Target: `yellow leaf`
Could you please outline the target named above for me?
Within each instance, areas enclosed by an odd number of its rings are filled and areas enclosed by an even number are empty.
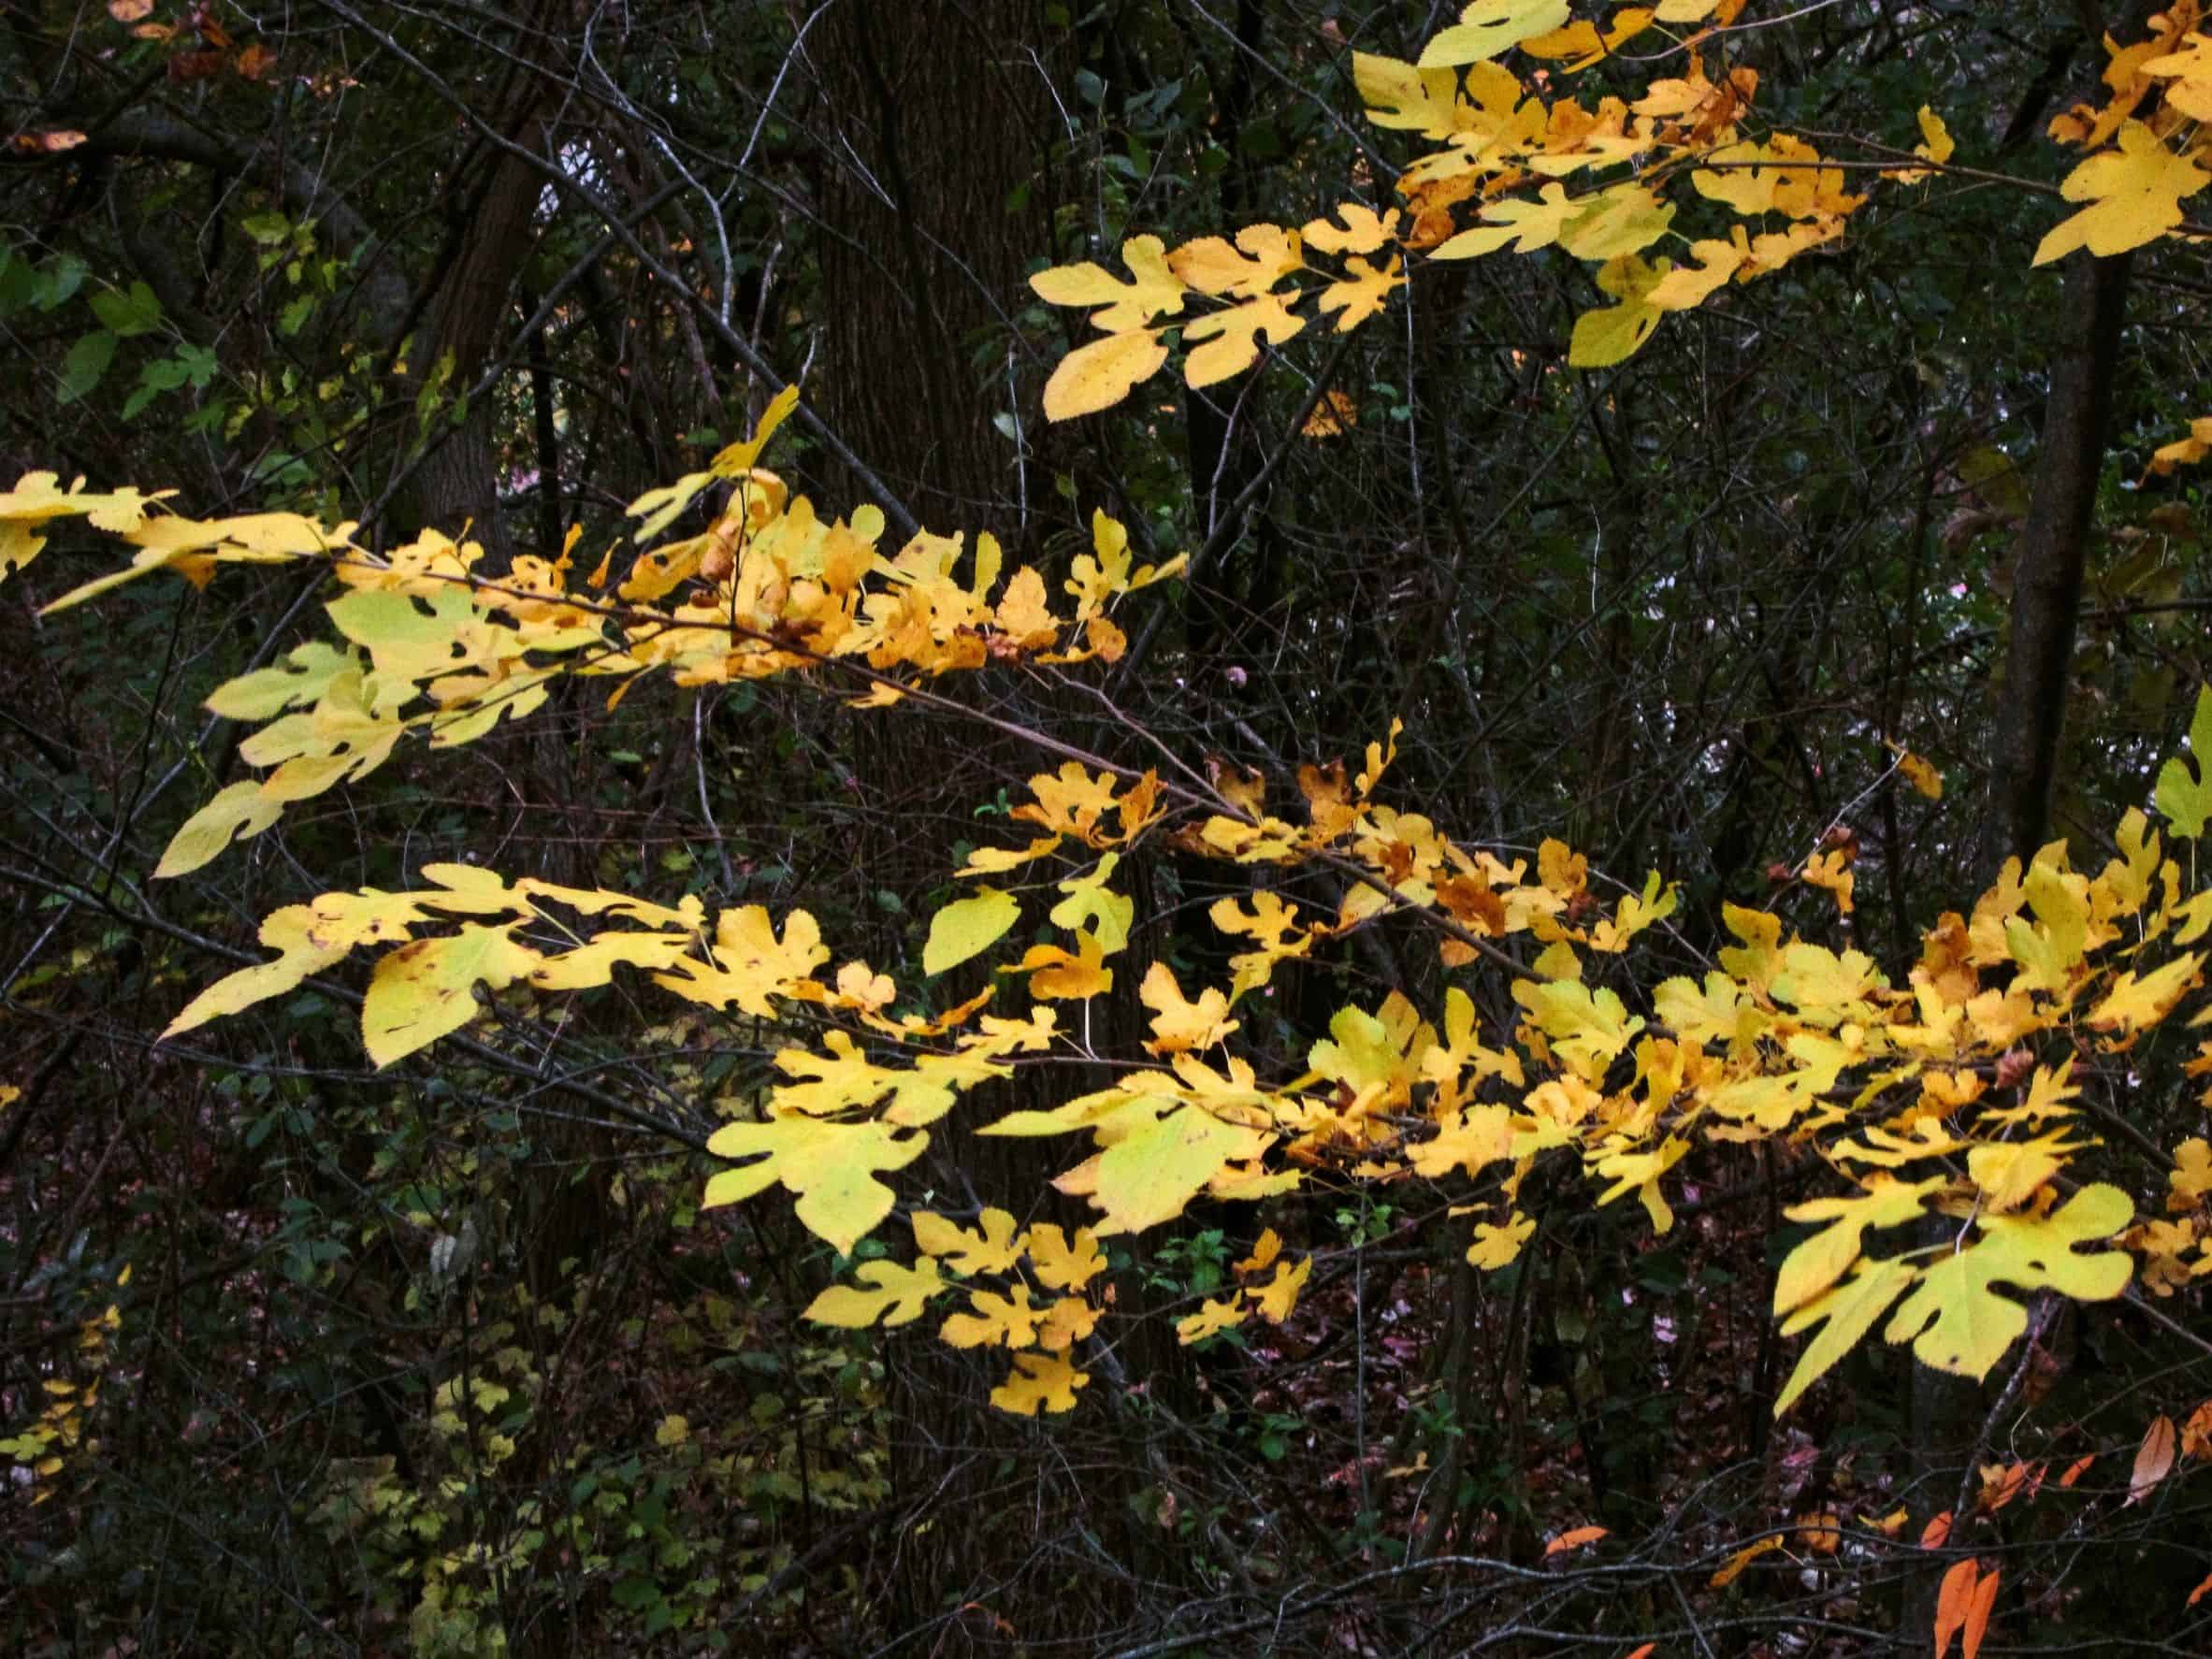
[[[1431,36],[1418,63],[1423,70],[1454,67],[1491,60],[1529,37],[1558,29],[1570,18],[1567,0],[1474,0],[1462,10],[1460,22]]]
[[[1187,1346],[1207,1339],[1224,1330],[1236,1327],[1244,1321],[1247,1313],[1239,1297],[1233,1295],[1223,1299],[1204,1301],[1200,1312],[1179,1320],[1177,1324],[1178,1345]]]
[[[268,828],[282,816],[282,803],[265,795],[261,782],[245,780],[230,785],[205,804],[182,825],[169,842],[152,874],[160,880],[189,873],[211,861],[236,839],[247,839]]]
[[[1256,1242],[1251,1253],[1236,1264],[1237,1271],[1255,1273],[1264,1271],[1275,1262],[1282,1250],[1282,1241],[1273,1228],[1266,1228]]]
[[[2124,1291],[2132,1273],[2132,1260],[2122,1250],[2076,1255],[2073,1247],[2110,1237],[2124,1229],[2134,1213],[2131,1199],[2118,1188],[2101,1184],[2085,1187],[2049,1218],[1983,1215],[1976,1223],[1980,1237],[1925,1269],[1913,1294],[1898,1308],[1884,1334],[1892,1343],[1913,1342],[1915,1355],[1936,1369],[1978,1378],[1987,1375],[2025,1329],[2027,1314],[2020,1303],[1994,1292],[2000,1282],[2025,1291],[2048,1289],[2082,1301],[2109,1300]]]
[[[1060,1291],[1079,1291],[1108,1265],[1091,1228],[1077,1228],[1071,1242],[1058,1224],[1041,1222],[1031,1225],[1027,1236],[1027,1251],[1034,1276],[1045,1288]]]
[[[1584,19],[1546,34],[1524,38],[1519,44],[1522,50],[1534,57],[1546,60],[1569,59],[1562,66],[1566,73],[1578,73],[1595,65],[1652,25],[1655,14],[1651,8],[1625,7],[1614,13],[1602,36],[1595,23]]]
[[[1325,217],[1308,221],[1299,233],[1306,245],[1322,252],[1334,255],[1371,253],[1389,244],[1402,213],[1395,207],[1381,214],[1361,203],[1349,201],[1338,204],[1335,211],[1345,228],[1340,228]],[[1392,124],[1374,117],[1377,125]]]
[[[1071,1410],[1076,1407],[1076,1392],[1088,1384],[1090,1375],[1075,1368],[1069,1357],[1063,1354],[1023,1353],[1014,1355],[1014,1369],[1005,1383],[992,1390],[990,1402],[996,1407],[1015,1415],[1035,1416],[1040,1408],[1055,1414]]]
[[[1302,267],[1302,251],[1300,235],[1269,224],[1253,224],[1237,231],[1234,245],[1221,237],[1207,237],[1184,243],[1168,255],[1168,268],[1186,285],[1208,295],[1252,298],[1267,295],[1285,278]]]
[[[903,1135],[894,1125],[875,1121],[844,1124],[783,1110],[762,1121],[727,1124],[709,1139],[708,1151],[718,1158],[758,1160],[710,1176],[701,1207],[712,1207],[749,1198],[777,1181],[799,1197],[794,1211],[803,1225],[845,1254],[889,1214],[896,1195],[875,1177],[875,1172],[900,1169],[912,1162],[928,1147],[928,1133],[918,1131]]]
[[[1263,339],[1268,345],[1279,345],[1296,336],[1305,326],[1305,320],[1292,311],[1282,296],[1270,293],[1249,297],[1235,306],[1209,313],[1186,326],[1182,334],[1189,350],[1185,365],[1185,379],[1193,389],[1213,385],[1251,367],[1258,358]]]
[[[944,1258],[961,1274],[1010,1272],[1022,1253],[1023,1241],[1014,1216],[1001,1208],[984,1208],[979,1219],[980,1233],[968,1231],[944,1217],[929,1211],[915,1211],[910,1219],[917,1248],[928,1256]]]
[[[1139,329],[1111,335],[1071,351],[1056,367],[1045,386],[1043,411],[1049,421],[1062,422],[1106,410],[1121,401],[1136,384],[1153,376],[1167,361],[1168,348],[1160,334]]]
[[[1420,68],[1396,59],[1354,51],[1352,58],[1354,84],[1372,124],[1382,128],[1413,130],[1437,140],[1448,137],[1459,127],[1467,108],[1459,95],[1459,79],[1451,68]],[[1308,224],[1308,241],[1324,252],[1334,251],[1313,235],[1313,225]]]
[[[1645,297],[1665,276],[1669,262],[1651,265],[1633,252],[1609,260],[1597,276],[1599,288],[1621,298],[1618,306],[1583,313],[1578,317],[1569,341],[1569,366],[1587,368],[1613,366],[1633,355],[1646,342],[1664,312]]]
[[[981,1289],[969,1293],[974,1313],[956,1313],[947,1318],[940,1330],[941,1338],[952,1348],[964,1349],[994,1344],[1015,1349],[1028,1348],[1035,1342],[1039,1323],[1047,1310],[1032,1306],[1029,1286],[1017,1282],[1006,1297]]]
[[[2065,200],[2092,204],[2047,232],[2037,247],[2031,264],[2042,267],[2080,247],[2100,257],[2115,255],[2155,239],[2184,221],[2180,201],[2212,184],[2212,177],[2187,156],[2175,153],[2143,123],[2130,119],[2119,128],[2119,151],[2096,154],[2078,165],[2060,186]]]
[[[970,897],[943,906],[932,918],[923,959],[924,974],[934,976],[990,947],[1019,920],[1020,903],[1011,893],[985,887]]]
[[[473,988],[480,982],[496,993],[529,973],[542,959],[539,953],[513,939],[511,926],[490,927],[470,923],[453,936],[418,940],[385,954],[378,962],[361,1009],[364,1044],[370,1060],[381,1069],[467,1024],[479,1011]]]
[[[1849,1280],[1834,1286],[1796,1309],[1780,1328],[1788,1336],[1815,1323],[1825,1323],[1822,1331],[1807,1347],[1776,1400],[1772,1414],[1779,1418],[1809,1386],[1850,1351],[1918,1274],[1912,1263],[1901,1258],[1860,1261]]]
[[[1392,290],[1405,285],[1401,261],[1394,254],[1383,269],[1376,269],[1365,257],[1348,257],[1344,267],[1349,274],[1323,288],[1317,305],[1322,313],[1338,312],[1334,331],[1344,334],[1382,310]]]
[[[2119,974],[2107,994],[2090,1014],[2089,1023],[2096,1030],[2136,1031],[2158,1025],[2198,982],[2204,955],[2192,952],[2172,959],[2139,979],[2131,970]]]
[[[2212,1144],[2201,1137],[2190,1137],[2181,1143],[2175,1152],[2174,1166],[2168,1176],[2170,1190],[2166,1207],[2172,1212],[2187,1212],[2197,1208],[2212,1191]]]
[[[1496,1271],[1511,1263],[1536,1229],[1535,1219],[1517,1213],[1505,1224],[1479,1221],[1474,1228],[1474,1240],[1467,1253],[1467,1262],[1483,1271]]]
[[[1061,892],[1066,896],[1048,913],[1050,922],[1073,932],[1089,925],[1098,938],[1103,954],[1115,954],[1125,947],[1134,916],[1134,900],[1127,895],[1117,893],[1106,886],[1118,865],[1120,853],[1108,851],[1091,873],[1057,884]]]
[[[688,1421],[684,1416],[672,1414],[663,1418],[656,1430],[656,1444],[663,1448],[680,1447],[688,1440],[690,1433]]]
[[[1310,1276],[1311,1259],[1308,1255],[1294,1264],[1287,1262],[1277,1262],[1275,1277],[1264,1286],[1247,1287],[1245,1293],[1256,1310],[1270,1322],[1280,1324],[1287,1320],[1294,1309],[1301,1291]]]
[[[1228,1017],[1229,1001],[1222,990],[1206,987],[1196,1003],[1186,999],[1172,968],[1164,960],[1154,960],[1148,969],[1137,993],[1141,1002],[1154,1011],[1150,1025],[1155,1036],[1145,1046],[1157,1056],[1212,1046],[1241,1027],[1240,1022]]]
[[[1030,973],[1029,994],[1046,1001],[1082,1000],[1111,990],[1114,972],[1103,966],[1103,945],[1094,934],[1085,931],[1077,933],[1077,954],[1052,945],[1034,945],[1019,962],[999,969],[1004,974]]]
[[[1092,262],[1050,268],[1031,277],[1031,289],[1048,303],[1065,307],[1096,306],[1090,322],[1106,332],[1119,334],[1144,329],[1158,316],[1180,314],[1186,290],[1170,267],[1162,241],[1154,236],[1137,236],[1123,241],[1122,257],[1134,276],[1124,282]]]
[[[1225,1165],[1255,1158],[1274,1137],[1222,1119],[1198,1105],[1179,1104],[1150,1121],[1133,1124],[1100,1157],[1093,1201],[1104,1211],[1114,1232],[1135,1232],[1176,1218]]]
[[[888,1260],[862,1262],[854,1274],[869,1289],[832,1285],[817,1296],[805,1310],[804,1317],[817,1323],[838,1328],[858,1329],[869,1327],[882,1317],[887,1327],[904,1325],[919,1317],[931,1296],[950,1288],[937,1272],[937,1262],[925,1255],[910,1268]]]

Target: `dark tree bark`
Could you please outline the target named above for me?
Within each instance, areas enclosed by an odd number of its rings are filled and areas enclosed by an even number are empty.
[[[1993,734],[1989,790],[1981,858],[1984,875],[1991,875],[2008,856],[2028,858],[2046,840],[2092,511],[2108,437],[2114,383],[2132,256],[2079,261],[2068,274],[2060,310],[2060,337],[2037,460],[2037,477],[2028,523],[2020,536],[2015,568],[2010,640]]]

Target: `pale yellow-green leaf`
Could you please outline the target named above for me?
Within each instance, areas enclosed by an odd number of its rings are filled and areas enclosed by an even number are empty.
[[[158,879],[171,878],[195,871],[212,860],[236,839],[252,838],[279,820],[283,803],[267,799],[259,782],[247,780],[231,784],[187,819],[166,846],[152,874]]]
[[[267,720],[291,708],[310,706],[321,697],[335,675],[361,666],[354,655],[321,642],[311,642],[292,651],[275,665],[236,678],[219,686],[204,704],[211,713],[235,720]]]
[[[2109,1300],[2123,1291],[2132,1274],[2132,1257],[2119,1249],[2079,1255],[2073,1247],[2108,1238],[2124,1229],[2134,1215],[2132,1202],[2118,1188],[2098,1183],[2082,1189],[2050,1217],[1983,1216],[1977,1239],[1927,1266],[1912,1296],[1899,1306],[1885,1333],[1890,1343],[1911,1342],[1916,1357],[1937,1369],[1976,1378],[1986,1376],[2027,1326],[2023,1304],[1994,1291],[1999,1283],[2025,1291],[2051,1290],[2082,1301]]]
[[[1772,1413],[1778,1418],[1805,1390],[1855,1348],[1891,1305],[1916,1278],[1918,1271],[1904,1258],[1860,1261],[1853,1276],[1797,1309],[1780,1328],[1786,1336],[1825,1321],[1822,1332],[1808,1345],[1776,1399]]]
[[[805,1310],[805,1318],[817,1323],[845,1329],[867,1328],[880,1318],[888,1328],[903,1325],[919,1317],[932,1296],[950,1288],[938,1273],[936,1261],[924,1256],[910,1267],[885,1259],[862,1262],[854,1273],[865,1288],[833,1285],[817,1295]]]
[[[372,1062],[381,1069],[467,1024],[479,1012],[473,988],[480,982],[496,993],[527,974],[542,960],[539,953],[514,940],[511,928],[469,923],[455,935],[417,940],[380,958],[363,1004],[362,1026],[365,1047]]]
[[[1557,30],[1569,22],[1570,14],[1567,0],[1473,0],[1461,11],[1460,22],[1434,35],[1424,48],[1417,65],[1423,69],[1451,68],[1493,59],[1527,38]]]
[[[322,944],[313,937],[314,912],[307,905],[282,908],[265,920],[258,934],[261,943],[282,953],[274,960],[239,969],[199,992],[161,1033],[164,1039],[241,1011],[269,998],[289,992],[311,975],[346,957],[354,945],[350,937]]]
[[[1668,261],[1653,266],[1632,252],[1610,260],[1598,276],[1599,287],[1619,296],[1621,304],[1579,315],[1570,337],[1569,360],[1571,367],[1588,368],[1610,367],[1631,357],[1646,342],[1665,312],[1645,297],[1666,275]]]
[[[1120,854],[1110,850],[1102,857],[1094,871],[1057,885],[1065,897],[1048,913],[1050,922],[1072,932],[1088,927],[1098,939],[1103,954],[1116,954],[1126,946],[1135,911],[1134,899],[1114,891],[1106,885],[1118,865]]]
[[[905,1167],[928,1147],[927,1132],[904,1132],[886,1122],[842,1123],[788,1111],[776,1111],[765,1121],[727,1124],[709,1140],[708,1150],[717,1158],[759,1160],[710,1176],[701,1205],[710,1207],[748,1198],[778,1182],[798,1196],[794,1213],[808,1229],[846,1254],[890,1212],[896,1194],[875,1175]]]
[[[1186,1206],[1226,1164],[1256,1157],[1273,1138],[1256,1131],[1223,1121],[1198,1106],[1183,1104],[1108,1146],[1099,1161],[1095,1199],[1115,1232],[1136,1232],[1180,1216]]]

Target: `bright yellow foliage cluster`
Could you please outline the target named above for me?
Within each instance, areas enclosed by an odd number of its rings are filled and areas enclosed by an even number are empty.
[[[1263,223],[1167,250],[1156,237],[1133,236],[1121,247],[1127,280],[1090,262],[1041,271],[1031,285],[1049,304],[1092,308],[1090,320],[1106,336],[1071,351],[1049,380],[1044,405],[1054,421],[1108,409],[1167,363],[1170,331],[1181,329],[1188,384],[1201,388],[1249,368],[1261,354],[1331,316],[1341,333],[1380,313],[1405,279],[1407,255],[1450,261],[1555,247],[1586,263],[1608,303],[1576,319],[1568,359],[1574,368],[1611,367],[1639,352],[1668,313],[1697,309],[1730,284],[1749,282],[1844,236],[1848,218],[1869,200],[1843,164],[1803,137],[1757,125],[1757,70],[1728,61],[1728,34],[1744,0],[1681,0],[1615,7],[1605,22],[1569,21],[1566,0],[1475,0],[1412,63],[1354,52],[1353,80],[1372,123],[1435,142],[1397,177],[1398,205],[1382,210],[1352,200],[1294,229]],[[2064,199],[2087,205],[2043,238],[2032,262],[2041,266],[2080,247],[2101,256],[2137,247],[2184,227],[2183,201],[2212,183],[2212,36],[2200,31],[2203,0],[2174,0],[2145,40],[2124,48],[2108,37],[2107,103],[2075,108],[2051,123],[2052,137],[2092,152],[2063,182]],[[1678,58],[1679,73],[1652,79],[1640,95],[1579,98],[1559,91],[1563,79],[1612,62],[1632,41],[1637,63]],[[1939,114],[1921,108],[1918,142],[1859,172],[1906,185],[1930,179],[1954,156],[1955,143]]]
[[[2212,1272],[2212,1155],[2199,1137],[2176,1147],[2157,1218],[2137,1226],[2131,1194],[2081,1173],[2100,1141],[2079,1081],[2088,1061],[2211,1013],[2201,995],[2212,898],[2139,810],[2117,826],[2117,854],[2092,873],[2054,843],[1929,932],[1905,985],[1892,985],[1867,956],[1787,933],[1775,914],[1728,906],[1733,941],[1697,974],[1639,981],[1627,953],[1677,902],[1660,875],[1601,898],[1583,857],[1549,840],[1531,857],[1474,845],[1383,800],[1397,729],[1359,764],[1300,768],[1295,804],[1277,810],[1264,777],[1222,760],[1168,780],[1090,757],[1035,774],[1009,815],[1023,844],[977,849],[957,874],[976,887],[931,918],[920,976],[980,961],[990,983],[956,1006],[830,948],[807,912],[674,904],[436,864],[415,892],[332,892],[268,916],[260,937],[276,956],[202,990],[168,1028],[175,1034],[283,993],[358,950],[374,950],[362,1036],[380,1066],[462,1030],[490,996],[560,996],[635,974],[679,1001],[759,1020],[786,1039],[767,1089],[721,1101],[709,1205],[784,1189],[802,1224],[847,1256],[895,1213],[895,1178],[968,1093],[1054,1057],[1096,1064],[1084,1003],[1109,992],[1140,934],[1121,868],[1164,844],[1247,869],[1264,882],[1209,911],[1231,950],[1225,984],[1193,983],[1157,958],[1133,974],[1151,1034],[1109,1086],[982,1124],[986,1135],[1083,1137],[1056,1187],[1096,1213],[1073,1237],[987,1210],[977,1231],[914,1211],[915,1262],[869,1260],[811,1309],[827,1323],[908,1322],[939,1297],[964,1296],[940,1328],[954,1347],[1006,1347],[1015,1371],[993,1398],[1007,1410],[1068,1409],[1087,1378],[1075,1360],[1106,1308],[1086,1297],[1106,1240],[1171,1222],[1201,1197],[1235,1203],[1368,1183],[1438,1183],[1469,1222],[1467,1259],[1487,1271],[1511,1263],[1538,1228],[1518,1196],[1539,1163],[1573,1163],[1598,1206],[1634,1195],[1660,1233],[1675,1224],[1669,1187],[1701,1148],[1763,1142],[1784,1160],[1821,1160],[1840,1189],[1790,1213],[1819,1227],[1782,1265],[1774,1303],[1786,1333],[1813,1332],[1781,1407],[1875,1329],[1942,1370],[1984,1375],[2025,1328],[2020,1293],[2117,1296],[2141,1262],[2154,1292]],[[66,497],[34,480],[15,498],[98,504],[141,552],[122,577],[167,565],[325,555],[344,590],[328,607],[344,645],[317,643],[219,689],[210,706],[263,724],[240,752],[273,771],[220,793],[170,844],[163,872],[196,867],[296,800],[380,765],[408,731],[450,743],[529,713],[559,673],[630,680],[661,666],[689,684],[859,664],[879,704],[949,669],[1120,654],[1112,601],[1164,572],[1133,570],[1119,527],[1102,518],[1052,613],[1029,566],[1000,588],[997,547],[979,538],[971,576],[955,580],[960,541],[922,535],[887,560],[862,518],[826,526],[753,464],[779,410],[725,460],[732,499],[706,534],[643,555],[612,603],[560,562],[521,560],[504,580],[480,579],[469,548],[431,534],[380,558],[304,520],[196,523],[136,496]],[[1445,971],[1497,970],[1517,1010],[1509,1029],[1484,1031],[1473,997],[1454,983],[1433,1018],[1400,992],[1338,1009],[1287,1076],[1245,1045],[1248,1005],[1285,962],[1401,913],[1432,929]],[[1236,1290],[1182,1320],[1186,1341],[1292,1311],[1312,1267],[1263,1239]],[[2212,693],[2154,792],[2170,835],[2193,842],[2212,816]],[[1802,873],[1849,908],[1852,846],[1823,844]],[[1950,1236],[1938,1247],[1879,1240],[1938,1216]],[[1263,883],[1302,868],[1301,900]],[[1018,986],[1023,1013],[989,1011]],[[2212,1075],[2212,1040],[2189,1069]]]

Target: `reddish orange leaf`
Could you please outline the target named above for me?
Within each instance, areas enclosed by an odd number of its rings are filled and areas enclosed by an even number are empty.
[[[2060,1483],[2062,1488],[2071,1489],[2096,1460],[2096,1454],[2086,1454],[2075,1461],[2062,1473]]]
[[[1625,1659],[1648,1659],[1655,1651],[1656,1642],[1646,1642],[1625,1656]]]
[[[2209,1593],[2212,1593],[2212,1575],[2209,1575],[2194,1588],[2188,1598],[2186,1606],[2193,1607]]]
[[[1947,1540],[1951,1527],[1952,1516],[1950,1511],[1946,1509],[1930,1520],[1923,1530],[1920,1539],[1921,1547],[1931,1549],[1942,1547]]]
[[[2176,1444],[2176,1429],[2170,1419],[2161,1414],[2151,1422],[2138,1450],[2132,1471],[2129,1493],[2121,1507],[2128,1507],[2145,1498],[2165,1477],[2174,1463]]]
[[[1574,1550],[1608,1536],[1609,1529],[1601,1526],[1586,1525],[1563,1532],[1548,1543],[1545,1552],[1547,1557]]]

